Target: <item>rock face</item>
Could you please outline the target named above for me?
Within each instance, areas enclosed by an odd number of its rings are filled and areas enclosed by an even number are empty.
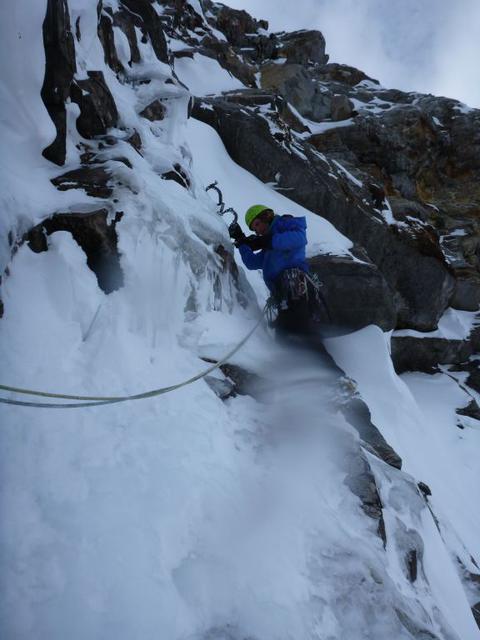
[[[398,373],[402,373],[406,371],[422,371],[428,373],[433,373],[437,368],[439,364],[451,364],[466,361],[472,354],[472,348],[470,344],[467,340],[450,340],[439,338],[434,338],[424,337],[420,338],[410,337],[400,337],[392,336],[391,342],[392,348],[391,354],[395,369]]]
[[[322,318],[322,325],[332,326],[332,332],[336,329],[347,332],[359,329],[374,323],[385,331],[393,329],[396,324],[396,312],[393,292],[376,266],[370,262],[366,262],[346,257],[324,255],[315,257],[309,260],[309,265],[313,273],[317,274],[322,284],[321,292],[328,312],[326,318]]]
[[[373,453],[379,458],[394,468],[401,469],[402,465],[402,461],[400,457],[390,445],[385,440],[371,419],[371,415],[367,405],[358,395],[349,395],[344,401],[340,403],[339,407],[346,420],[357,430],[362,440]]]
[[[378,491],[373,473],[367,460],[363,454],[358,454],[350,454],[348,462],[349,472],[344,482],[361,501],[362,508],[366,515],[378,522],[377,529],[378,536],[382,539],[385,548],[387,541],[383,517],[382,504]]]
[[[405,229],[387,225],[378,207],[384,204],[373,182],[366,183],[354,182],[337,165],[292,134],[291,130],[284,124],[282,131],[278,124],[280,116],[275,104],[259,113],[259,107],[245,108],[247,96],[242,92],[242,107],[234,102],[234,93],[222,97],[196,100],[191,114],[214,127],[219,133],[231,157],[239,164],[265,182],[273,182],[279,189],[287,190],[291,199],[326,218],[363,249],[368,257],[378,268],[393,291],[397,316],[397,326],[428,330],[435,328],[440,317],[449,303],[455,288],[455,281],[442,254],[436,234],[432,229],[412,225]],[[237,136],[240,129],[243,136]]]
[[[32,229],[25,238],[32,250],[38,253],[47,250],[46,236],[50,235],[58,231],[68,231],[86,254],[88,267],[96,274],[99,286],[106,293],[110,293],[123,285],[123,274],[120,264],[120,258],[117,246],[117,238],[116,225],[123,215],[119,212],[113,221],[108,222],[108,212],[105,208],[97,211],[86,213],[57,213]]]
[[[87,139],[106,134],[109,128],[116,126],[118,121],[118,112],[113,98],[105,82],[102,72],[94,71],[88,71],[88,80],[78,80],[73,83],[71,89],[71,96],[73,101],[77,103],[80,109],[80,115],[77,120],[77,128],[80,134]]]
[[[43,34],[46,60],[45,75],[41,95],[57,131],[57,135],[54,141],[44,150],[43,155],[49,160],[61,166],[65,161],[66,147],[66,114],[65,103],[70,91],[70,87],[76,68],[76,62],[73,36],[71,30],[68,7],[65,0],[48,0],[46,14],[43,26]]]
[[[428,224],[434,230],[449,266],[458,283],[451,302],[456,308],[467,309],[478,308],[479,295],[478,271],[480,264],[478,255],[480,151],[479,132],[480,114],[474,110],[462,111],[462,107],[455,101],[427,96],[394,96],[384,95],[385,109],[383,113],[369,114],[363,111],[356,117],[352,126],[334,129],[312,138],[312,142],[322,153],[333,154],[340,162],[347,161],[381,181],[387,195],[397,200],[393,212],[397,220],[416,220],[418,224]]]

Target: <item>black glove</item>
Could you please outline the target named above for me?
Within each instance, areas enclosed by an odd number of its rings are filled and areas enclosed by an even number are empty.
[[[235,247],[241,246],[240,245],[245,243],[246,237],[243,231],[238,223],[234,222],[229,225],[228,229],[230,237],[234,240]]]
[[[259,236],[255,235],[251,235],[245,238],[245,243],[254,251],[271,249],[271,235],[265,235]]]

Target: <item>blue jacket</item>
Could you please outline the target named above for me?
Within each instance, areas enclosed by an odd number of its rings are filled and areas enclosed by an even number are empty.
[[[269,232],[271,236],[271,249],[261,251],[254,253],[248,245],[244,244],[238,247],[244,264],[250,270],[262,269],[265,282],[270,290],[273,290],[276,279],[285,269],[298,268],[306,272],[310,271],[306,262],[305,249],[307,243],[306,232],[307,225],[305,217],[294,217],[286,215],[280,217],[276,215],[271,224]]]

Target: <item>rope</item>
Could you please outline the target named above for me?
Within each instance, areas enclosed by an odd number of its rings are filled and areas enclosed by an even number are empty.
[[[122,396],[89,396],[61,394],[47,392],[14,387],[0,384],[0,389],[6,391],[22,394],[51,398],[70,399],[88,401],[79,403],[50,403],[30,402],[0,398],[0,403],[21,406],[43,408],[75,408],[95,406],[118,403],[133,400],[139,400],[149,398],[168,393],[188,385],[204,377],[214,370],[218,368],[243,347],[243,346],[253,334],[262,322],[265,314],[269,308],[269,303],[266,304],[259,320],[244,338],[229,352],[220,360],[198,374],[182,382],[170,386],[152,390],[138,394]]]

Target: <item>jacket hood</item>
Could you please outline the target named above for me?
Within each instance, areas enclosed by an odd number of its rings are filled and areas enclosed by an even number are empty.
[[[288,215],[282,216],[276,216],[273,221],[271,227],[271,231],[302,231],[306,231],[307,226],[306,217],[295,217]]]

